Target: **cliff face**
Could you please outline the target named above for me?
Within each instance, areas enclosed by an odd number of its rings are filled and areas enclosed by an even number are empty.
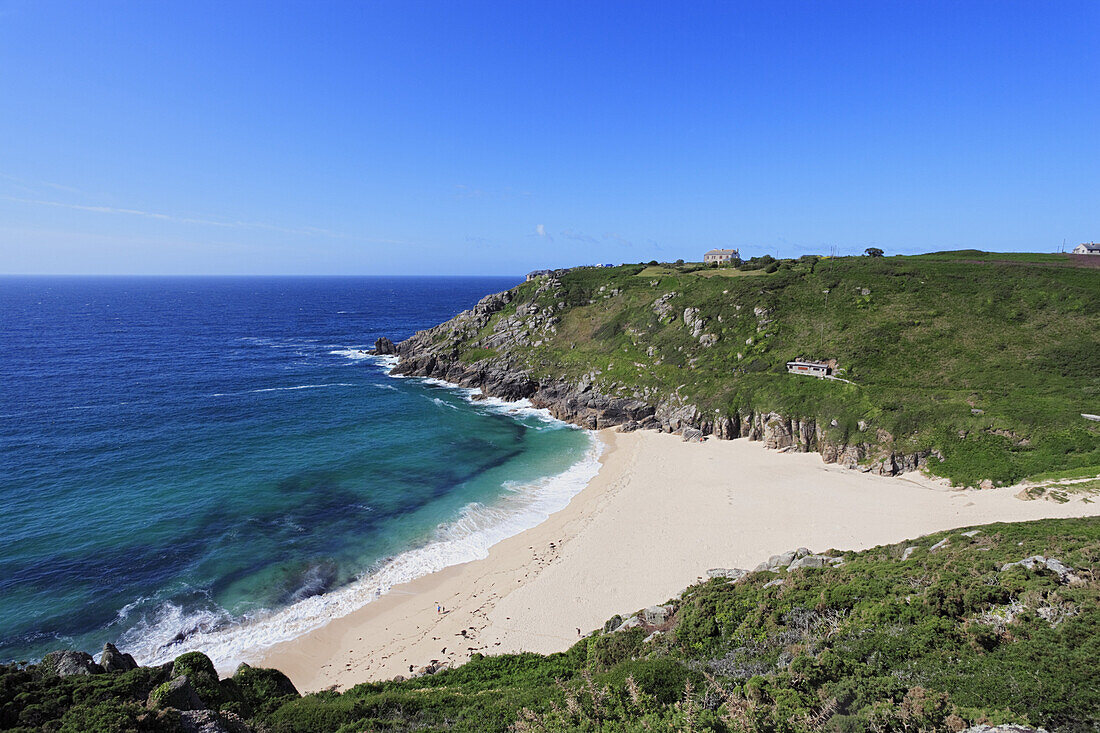
[[[479,388],[485,395],[510,400],[528,399],[535,407],[547,409],[554,417],[592,430],[618,426],[623,431],[649,429],[678,434],[690,431],[724,440],[743,437],[764,442],[766,448],[784,451],[819,452],[825,462],[883,475],[892,475],[925,467],[933,451],[897,452],[891,448],[893,437],[879,430],[879,442],[846,443],[831,441],[817,419],[792,417],[773,412],[742,410],[708,415],[676,393],[626,397],[604,394],[593,373],[574,379],[535,375],[519,351],[521,347],[536,346],[555,338],[564,304],[536,305],[539,295],[554,291],[561,283],[553,278],[540,284],[532,297],[503,317],[495,318],[517,299],[517,289],[486,296],[473,308],[436,327],[419,332],[397,345],[384,338],[377,340],[375,353],[399,356],[394,374],[436,378],[469,388]],[[702,320],[695,309],[685,310],[684,321],[705,346]],[[492,351],[494,355],[470,362],[462,356],[479,350]],[[657,300],[657,309],[666,308],[670,297]]]

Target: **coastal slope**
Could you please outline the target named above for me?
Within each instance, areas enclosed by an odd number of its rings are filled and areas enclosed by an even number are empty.
[[[654,428],[668,432],[696,431],[722,439],[745,437],[779,450],[819,452],[825,461],[889,476],[921,468],[961,485],[1007,485],[1038,474],[1100,471],[1100,423],[1089,418],[1100,410],[1100,271],[1066,255],[993,255],[964,251],[907,257],[760,259],[735,268],[648,264],[561,270],[483,299],[476,307],[398,344],[380,338],[376,352],[398,356],[395,373],[439,378],[507,399],[527,398],[563,419],[588,427]],[[830,380],[787,374],[786,362],[800,358],[831,360]]]
[[[327,691],[301,696],[278,671],[243,667],[231,678],[218,680],[208,659],[193,652],[159,668],[104,667],[71,652],[28,667],[0,666],[0,726],[19,730],[264,731],[271,733],[380,730],[512,731],[621,730],[682,731],[989,731],[981,725],[1013,724],[1002,731],[1088,731],[1100,724],[1100,684],[1096,664],[1100,600],[1095,575],[1100,542],[1100,519],[995,524],[959,529],[861,551],[789,552],[770,558],[754,570],[723,569],[668,602],[614,616],[559,654],[477,655],[463,667],[356,687],[343,693]]]

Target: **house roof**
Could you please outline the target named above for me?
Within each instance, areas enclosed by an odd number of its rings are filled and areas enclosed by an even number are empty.
[[[1100,251],[1100,243],[1090,242],[1082,243],[1079,246],[1091,251]]]
[[[705,253],[706,255],[725,254],[738,254],[738,250],[734,249],[713,249]]]

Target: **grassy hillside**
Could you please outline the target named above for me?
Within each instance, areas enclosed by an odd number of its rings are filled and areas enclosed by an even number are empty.
[[[189,654],[168,667],[58,679],[37,668],[0,667],[0,728],[16,730],[178,731],[179,711],[144,706],[151,690],[162,690],[170,676],[187,673],[205,705],[220,708],[238,730],[296,733],[380,731],[850,731],[957,731],[975,723],[1026,722],[1057,731],[1095,731],[1100,723],[1100,600],[1100,519],[989,525],[976,532],[953,531],[857,553],[830,553],[844,560],[839,566],[754,571],[735,582],[722,577],[690,588],[667,606],[668,618],[615,631],[623,619],[617,617],[563,654],[480,657],[457,669],[410,680],[360,685],[344,693],[324,692],[298,698],[278,673],[246,669],[221,683],[211,679],[202,655]],[[1034,555],[1060,560],[1065,572],[1006,565]]]
[[[945,458],[932,461],[931,470],[960,484],[1009,483],[1040,473],[1088,469],[1100,474],[1100,424],[1083,419],[1082,413],[1100,413],[1100,271],[1064,255],[995,254],[965,251],[906,257],[805,258],[782,261],[757,260],[740,270],[656,264],[573,270],[549,287],[544,279],[520,285],[513,300],[479,335],[456,345],[465,362],[508,356],[540,377],[578,379],[587,374],[605,395],[655,399],[674,394],[708,414],[750,409],[818,420],[838,443],[888,444],[900,452],[937,448]],[[784,362],[798,357],[836,359],[846,383],[787,375]],[[530,338],[487,349],[482,339],[516,316],[529,326]]]

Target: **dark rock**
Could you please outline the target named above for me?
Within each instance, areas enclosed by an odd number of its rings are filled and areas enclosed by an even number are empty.
[[[377,355],[393,355],[397,353],[397,349],[391,340],[386,337],[381,337],[376,340],[373,352]]]
[[[417,677],[433,675],[443,671],[447,669],[447,664],[436,662],[431,663],[417,669],[413,676]]]
[[[90,654],[80,651],[63,650],[49,653],[43,658],[39,666],[44,672],[60,677],[66,677],[78,675],[89,675],[102,673],[104,669],[94,661]]]
[[[195,689],[189,682],[187,675],[180,675],[173,678],[154,689],[150,694],[147,701],[147,707],[155,709],[174,708],[182,711],[206,709],[206,705],[203,703]]]
[[[138,665],[132,655],[122,653],[112,644],[108,642],[104,644],[103,650],[99,664],[107,672],[123,672],[138,668]]]

